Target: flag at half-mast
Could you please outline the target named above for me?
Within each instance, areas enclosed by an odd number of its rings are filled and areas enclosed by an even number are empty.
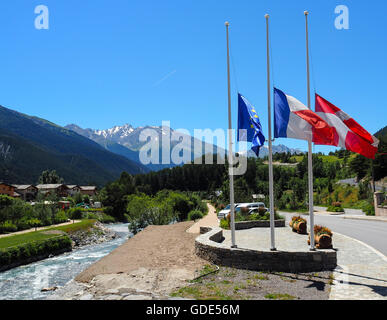
[[[259,155],[259,149],[264,145],[265,141],[265,136],[263,135],[262,128],[260,121],[255,109],[249,102],[245,97],[238,93],[238,128],[237,141],[245,141],[252,142],[252,149],[258,158]]]
[[[300,139],[322,144],[330,144],[334,143],[334,129],[322,118],[307,107],[294,97],[287,95],[279,89],[274,88],[274,137],[279,139],[279,137]]]
[[[337,107],[317,94],[315,96],[315,109],[317,114],[322,118],[331,126],[334,128],[334,139],[333,143],[315,143],[318,144],[322,144],[333,145],[339,147],[341,147],[353,152],[358,153],[368,158],[374,159],[378,148],[379,140],[373,136],[352,118],[347,114]]]

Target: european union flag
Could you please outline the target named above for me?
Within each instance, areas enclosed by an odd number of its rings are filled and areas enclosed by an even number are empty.
[[[262,127],[258,116],[254,107],[249,103],[245,97],[238,93],[238,136],[237,141],[245,141],[252,142],[252,149],[258,157],[260,147],[264,145],[265,141],[265,138],[262,131]],[[246,135],[239,132],[242,128],[247,130]]]

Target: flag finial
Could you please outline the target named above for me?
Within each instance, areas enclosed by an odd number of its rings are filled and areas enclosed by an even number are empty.
[[[225,23],[225,26],[229,26],[229,22],[227,20]]]
[[[269,18],[269,14],[265,14],[264,18],[265,17],[267,20]]]
[[[308,11],[304,11],[304,15],[308,15],[310,13]]]

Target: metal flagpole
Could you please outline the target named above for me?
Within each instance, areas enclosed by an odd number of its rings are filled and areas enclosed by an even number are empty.
[[[266,21],[267,55],[267,85],[268,107],[268,133],[269,155],[269,187],[270,209],[270,220],[271,242],[271,251],[276,251],[275,244],[275,236],[274,213],[274,203],[273,180],[273,175],[272,152],[272,137],[271,114],[271,96],[270,73],[270,67],[269,36],[269,15],[267,14],[265,15]]]
[[[228,87],[228,122],[229,128],[228,132],[229,142],[229,169],[230,191],[230,204],[231,226],[231,237],[232,243],[231,247],[236,249],[235,238],[235,215],[234,200],[234,196],[233,161],[232,138],[232,132],[231,109],[231,101],[230,78],[230,69],[229,46],[229,34],[228,32],[229,22],[225,22],[226,29],[227,43],[227,65]]]
[[[312,142],[310,139],[308,142],[308,180],[309,188],[309,208],[310,230],[310,250],[313,251],[315,250],[314,227],[314,221],[313,198],[313,175],[312,152]],[[306,50],[307,72],[307,100],[308,98],[307,105],[310,110],[311,108],[310,86],[309,63],[309,51],[308,28],[308,11],[304,11],[305,18],[306,24]]]

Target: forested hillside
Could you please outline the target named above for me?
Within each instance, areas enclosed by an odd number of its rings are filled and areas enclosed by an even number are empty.
[[[101,186],[117,178],[124,171],[135,174],[149,171],[143,165],[106,150],[95,142],[57,125],[43,119],[29,116],[0,106],[0,156],[1,162],[0,181],[19,184],[36,183],[38,177],[43,170],[54,169],[69,183],[87,184],[93,182]]]

